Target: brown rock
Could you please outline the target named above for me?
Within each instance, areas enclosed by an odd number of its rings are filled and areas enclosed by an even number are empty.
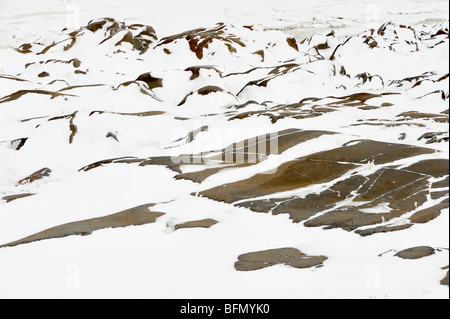
[[[162,79],[153,77],[150,73],[143,73],[145,74],[141,74],[136,80],[137,81],[141,81],[146,82],[150,89],[152,89],[162,87],[163,87],[163,81]]]
[[[36,194],[28,193],[24,193],[20,194],[4,196],[3,199],[4,200],[8,203],[10,202],[18,199],[27,197],[35,195]]]
[[[403,259],[418,259],[432,255],[435,253],[435,249],[431,247],[427,246],[417,246],[419,247],[415,247],[403,250],[396,253],[395,256],[396,256]]]
[[[231,44],[237,44],[244,48],[245,45],[238,37],[232,34],[226,32],[226,25],[222,23],[218,23],[216,27],[210,28],[200,28],[188,31],[178,34],[163,38],[160,42],[155,48],[159,46],[163,46],[172,42],[183,39],[187,41],[190,49],[194,53],[195,53],[198,59],[202,59],[204,55],[204,50],[208,48],[209,44],[215,41],[220,41],[230,52],[234,52],[236,50]]]
[[[79,173],[80,171],[84,171],[86,172],[92,169],[113,163],[125,163],[129,164],[134,163],[140,163],[144,161],[144,159],[140,159],[135,157],[122,157],[118,158],[108,159],[89,164],[79,169]]]
[[[17,51],[24,54],[31,53],[32,51],[30,50],[32,46],[30,43],[24,43],[26,44],[22,44],[19,48],[14,49]]]
[[[297,51],[299,51],[299,49],[295,38],[288,38],[286,39],[288,44]]]
[[[203,191],[200,195],[220,201],[231,203],[237,201],[300,188],[307,186],[331,181],[341,176],[348,171],[356,167],[351,164],[342,164],[335,162],[314,161],[309,159],[302,159],[282,164],[274,174],[259,174],[249,179]]]
[[[404,225],[392,226],[378,226],[378,227],[361,230],[357,230],[354,232],[358,234],[361,236],[367,236],[372,235],[378,233],[383,233],[395,231],[398,231],[410,228],[410,227],[414,225],[410,224],[402,224]]]
[[[424,160],[411,165],[405,168],[405,170],[417,172],[423,174],[430,175],[428,176],[437,178],[449,175],[449,159],[432,159],[430,160]]]
[[[122,211],[111,215],[64,224],[48,229],[38,233],[4,245],[1,245],[0,248],[17,246],[43,240],[57,238],[61,238],[74,235],[89,235],[93,232],[102,229],[142,225],[152,223],[154,223],[158,217],[164,215],[164,213],[150,211],[148,208],[154,204],[146,204]]]
[[[13,101],[18,99],[27,94],[35,94],[50,95],[52,100],[53,98],[60,96],[72,96],[74,95],[65,94],[43,90],[20,90],[16,92],[6,96],[0,98],[0,104],[3,103]]]
[[[209,228],[213,226],[218,223],[216,220],[212,219],[204,219],[202,220],[192,221],[181,224],[178,224],[175,226],[175,230],[186,228]]]
[[[429,208],[421,210],[415,213],[410,217],[410,221],[414,223],[425,223],[436,218],[440,215],[442,209],[448,208],[449,207],[448,198],[447,200],[433,206]]]
[[[29,176],[19,181],[17,185],[23,185],[34,182],[45,177],[51,176],[50,175],[52,171],[48,168],[43,168],[35,172]]]
[[[235,263],[235,269],[239,271],[248,271],[257,270],[280,264],[287,265],[296,268],[308,268],[322,266],[323,262],[329,258],[322,256],[309,256],[294,248],[282,248],[280,249],[275,249],[244,254],[238,257],[238,262]]]
[[[416,208],[416,204],[420,205],[426,202],[428,183],[427,179],[422,175],[417,173],[389,168],[384,168],[369,176],[367,181],[355,190],[358,194],[353,201],[368,201],[369,203],[356,207],[354,206],[348,206],[333,210],[325,214],[305,222],[305,226],[311,227],[326,226],[329,228],[334,228],[339,227],[350,231],[362,226],[372,225],[398,217]],[[386,213],[370,214],[361,211],[361,209],[373,208],[383,203],[389,203],[390,212]],[[362,235],[366,235],[374,232],[384,231],[393,228],[389,227],[357,232]],[[407,202],[403,199],[408,197]]]
[[[449,271],[447,271],[447,274],[440,282],[441,285],[445,285],[449,286]],[[444,269],[448,269],[448,265],[447,267],[442,268]]]
[[[42,72],[39,74],[38,73],[38,77],[43,78],[44,77],[48,77],[50,74],[48,72],[44,71]]]
[[[223,92],[225,91],[221,88],[216,86],[206,86],[197,90],[196,93],[203,96],[213,93],[219,92]],[[188,94],[183,98],[183,100],[177,105],[180,106],[181,106],[186,103],[187,100],[189,96],[193,95],[196,92],[192,92]]]

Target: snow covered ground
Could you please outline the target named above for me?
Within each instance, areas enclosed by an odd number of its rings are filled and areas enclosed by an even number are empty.
[[[65,1],[47,0],[38,6],[32,1],[0,0],[0,298],[448,298],[449,255],[448,184],[449,36],[448,1],[235,1],[126,1]],[[399,258],[398,252],[413,248],[414,259]],[[287,255],[281,248],[296,248],[299,254]],[[245,254],[262,251],[257,257]],[[313,267],[307,262],[319,258]]]

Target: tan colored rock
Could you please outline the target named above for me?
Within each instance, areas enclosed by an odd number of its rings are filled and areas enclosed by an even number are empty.
[[[21,193],[23,194],[19,194],[4,196],[3,199],[4,200],[8,203],[15,200],[31,196],[35,195],[36,194],[28,193]]]
[[[149,207],[154,204],[145,204],[110,215],[74,222],[69,223],[57,226],[18,240],[0,246],[0,248],[17,246],[43,240],[57,238],[61,238],[74,235],[81,235],[83,236],[92,234],[92,232],[103,229],[142,225],[152,223],[154,223],[158,217],[161,217],[165,213],[149,211]]]
[[[429,256],[435,254],[435,249],[431,247],[427,246],[417,246],[419,247],[414,247],[403,250],[396,253],[395,256],[396,256],[403,259],[418,259]]]
[[[235,269],[239,271],[248,271],[257,270],[280,264],[288,265],[294,268],[308,268],[322,266],[323,262],[329,258],[322,256],[309,256],[294,248],[282,248],[280,249],[274,249],[244,254],[238,257],[238,262],[235,263]]]
[[[181,229],[192,228],[209,228],[213,226],[219,222],[213,219],[202,219],[204,220],[199,220],[186,222],[181,224],[177,224],[175,227],[175,230]]]

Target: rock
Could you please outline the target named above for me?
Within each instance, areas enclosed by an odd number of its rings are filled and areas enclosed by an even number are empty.
[[[449,286],[449,271],[447,271],[447,274],[440,282],[441,285],[445,285]],[[448,269],[448,266],[444,267],[441,269]]]
[[[403,259],[418,259],[432,255],[435,253],[435,249],[431,247],[427,246],[417,246],[419,247],[415,247],[403,250],[396,253],[395,256],[396,256]]]
[[[162,38],[156,47],[168,45],[179,40],[183,40],[187,41],[190,49],[196,56],[200,60],[205,56],[205,49],[208,49],[209,45],[214,42],[222,43],[231,54],[237,51],[233,45],[238,45],[245,48],[245,44],[234,34],[227,32],[227,25],[219,22],[216,27],[208,28],[199,28],[174,35],[168,37]]]
[[[189,80],[193,80],[199,77],[200,75],[200,71],[203,69],[210,70],[214,70],[220,76],[222,76],[222,72],[213,66],[193,66],[185,69],[185,71],[193,73],[192,74]]]
[[[297,51],[299,51],[299,49],[295,38],[287,38],[286,40],[289,46],[290,46],[296,50]]]
[[[274,174],[258,174],[251,178],[246,180],[221,186],[201,192],[200,195],[219,201],[230,203],[238,201],[285,191],[297,189],[311,185],[322,183],[329,182],[341,176],[350,170],[357,167],[351,164],[342,164],[334,162],[329,162],[315,161],[308,159],[302,159],[282,164]]]
[[[95,231],[107,228],[115,228],[122,227],[143,225],[155,222],[157,218],[161,217],[164,213],[150,211],[149,207],[155,204],[145,204],[110,215],[65,224],[54,227],[24,238],[0,246],[0,248],[17,246],[43,240],[57,238],[61,238],[74,235],[89,235]]]
[[[135,157],[119,157],[121,158],[116,158],[104,160],[93,163],[90,164],[83,167],[78,170],[79,172],[82,171],[86,172],[92,169],[103,166],[104,165],[115,163],[125,163],[129,164],[134,163],[140,163],[144,161],[144,159],[140,159]]]
[[[415,111],[408,111],[410,112],[405,112],[398,115],[396,116],[399,117],[404,117],[414,119],[423,119],[430,120],[442,123],[448,123],[449,121],[449,116],[444,114],[423,113]],[[423,137],[426,138],[426,136]]]
[[[112,137],[110,138],[112,138],[118,142],[119,142],[118,138],[117,138],[116,134],[112,133],[113,132],[108,132],[106,136],[106,138]]]
[[[44,77],[48,77],[50,74],[47,72],[44,71],[42,72],[39,74],[38,73],[38,77],[43,78]]]
[[[32,46],[30,43],[24,43],[26,44],[22,44],[19,48],[14,49],[18,52],[25,54],[27,53],[31,53],[32,51],[30,50]]]
[[[29,138],[19,138],[21,139],[16,139],[12,141],[11,140],[11,145],[13,148],[14,149],[18,151],[19,150],[23,147],[28,139]]]
[[[158,157],[152,157],[145,160],[140,163],[139,166],[156,165],[161,165],[165,166],[169,169],[174,171],[178,173],[181,173],[180,165],[182,164],[182,160],[176,161],[179,159],[178,158],[167,156],[160,156]]]
[[[195,172],[185,173],[179,174],[175,176],[175,179],[180,180],[188,180],[192,181],[196,183],[201,183],[209,177],[223,170],[231,168],[237,168],[246,167],[254,164],[250,163],[241,163],[243,164],[239,164],[231,166],[224,166],[215,168],[205,169]]]
[[[377,227],[360,230],[359,229],[354,232],[356,233],[363,237],[372,235],[378,233],[384,233],[388,232],[404,230],[409,228],[414,225],[412,224],[402,224],[404,225],[392,226],[379,226]]]
[[[427,196],[430,192],[430,177],[438,178],[448,175],[448,160],[444,159],[422,160],[403,169],[386,166],[367,176],[355,173],[332,184],[319,193],[309,194],[301,198],[293,197],[256,200],[251,199],[281,192],[294,190],[317,184],[327,183],[338,179],[350,171],[370,161],[376,164],[385,164],[404,158],[435,152],[429,149],[400,144],[385,143],[367,140],[346,143],[343,147],[313,154],[280,165],[274,174],[258,174],[248,179],[203,191],[200,195],[216,200],[228,203],[240,202],[238,206],[248,208],[256,212],[270,212],[275,215],[287,213],[295,223],[305,221],[304,226],[311,227],[342,228],[350,232],[361,227],[383,223],[413,210],[427,201]],[[362,236],[383,232],[399,230],[410,228],[412,223],[398,226],[385,225],[356,231]],[[388,211],[376,212],[378,206],[387,205]],[[307,131],[298,131],[290,135],[299,137]],[[341,205],[351,197],[354,204]],[[439,210],[445,208],[447,204],[429,209]],[[418,221],[419,213],[412,218]],[[366,213],[367,208],[376,213]],[[421,212],[426,214],[425,221],[430,212]],[[283,141],[281,144],[291,145]],[[295,137],[290,141],[296,141]]]
[[[48,168],[43,168],[39,170],[30,175],[31,176],[26,177],[18,182],[17,185],[24,185],[30,183],[32,183],[45,177],[51,176],[50,175],[52,171]]]
[[[217,86],[205,86],[195,91],[197,92],[192,92],[186,95],[183,99],[178,105],[179,106],[181,106],[186,103],[187,99],[192,95],[195,93],[196,93],[199,95],[204,96],[213,93],[219,92],[223,92],[225,91],[221,88]]]
[[[366,163],[373,160],[375,164],[380,164],[390,162],[405,157],[434,152],[432,150],[419,148],[406,145],[385,143],[370,141],[363,141],[355,145],[343,147],[328,151],[316,153],[281,165],[275,174],[259,174],[249,179],[204,191],[201,195],[220,201],[224,201],[230,203],[240,200],[249,199],[256,197],[268,195],[273,193],[296,189],[307,186],[331,181],[341,176],[350,170],[356,168],[358,164]],[[404,175],[398,174],[398,178]],[[410,177],[409,182],[414,181]],[[383,190],[379,189],[379,193]]]
[[[20,90],[4,97],[0,98],[0,104],[3,103],[10,102],[18,99],[27,94],[35,94],[50,95],[52,100],[56,97],[63,96],[72,96],[74,95],[60,93],[58,92],[54,92],[43,90]]]
[[[185,179],[200,183],[210,176],[219,172],[224,169],[246,167],[261,162],[267,155],[274,154],[280,154],[288,149],[306,141],[328,134],[332,135],[332,132],[307,130],[290,129],[270,134],[266,134],[232,144],[221,150],[210,151],[195,155],[196,162],[194,159],[186,164],[193,163],[201,163],[209,161],[223,162],[226,166],[211,168],[189,173],[178,174],[175,179]],[[193,139],[198,131],[197,129],[189,134],[187,142],[192,141],[191,134]],[[202,133],[207,127],[199,129]],[[218,155],[210,156],[208,155],[218,153]],[[273,142],[276,147],[273,147]],[[235,164],[230,166],[229,164]]]
[[[448,199],[444,201],[429,208],[421,210],[415,213],[409,218],[411,222],[416,223],[421,223],[419,224],[425,223],[436,218],[441,214],[441,210],[449,207]]]
[[[432,159],[430,160],[426,160],[420,161],[405,168],[405,170],[412,171],[419,173],[428,175],[437,178],[443,177],[449,175],[449,159]]]
[[[244,254],[238,257],[238,262],[235,263],[235,269],[239,271],[251,271],[265,268],[279,264],[283,264],[295,268],[308,268],[322,266],[323,262],[329,258],[322,256],[309,256],[294,248],[282,248],[280,249],[274,249]]]
[[[163,81],[161,78],[157,78],[153,77],[150,73],[143,73],[145,74],[141,74],[136,80],[137,81],[141,81],[147,83],[148,87],[151,89],[162,87],[163,87]]]
[[[201,220],[193,221],[182,223],[184,224],[179,224],[175,225],[175,230],[187,228],[209,228],[218,223],[216,220],[212,219],[205,219]]]
[[[426,133],[425,133],[418,138],[419,141],[423,139],[427,140],[426,141],[426,144],[436,143],[447,142],[449,141],[449,133],[447,132],[428,132]]]
[[[27,197],[35,195],[36,194],[28,193],[21,193],[23,194],[19,194],[4,196],[3,199],[4,200],[8,203],[10,202],[18,199]]]

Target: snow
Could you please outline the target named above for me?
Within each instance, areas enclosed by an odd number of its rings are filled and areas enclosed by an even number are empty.
[[[364,237],[342,229],[325,229],[292,222],[287,214],[264,214],[194,195],[211,188],[240,181],[265,172],[275,172],[282,163],[365,139],[430,148],[436,152],[377,165],[372,162],[359,165],[334,181],[252,199],[251,200],[315,195],[355,173],[366,176],[391,165],[403,168],[424,159],[449,159],[448,142],[427,144],[419,138],[426,132],[448,132],[448,124],[422,118],[403,120],[396,115],[411,111],[439,114],[448,109],[448,78],[438,81],[449,72],[448,35],[418,40],[410,29],[398,26],[407,25],[427,35],[448,26],[448,1],[344,1],[271,0],[179,1],[124,1],[48,0],[37,6],[31,0],[0,0],[0,245],[67,223],[109,215],[138,205],[155,203],[151,210],[164,213],[154,224],[99,230],[88,236],[71,236],[0,249],[0,298],[422,298],[448,298],[448,287],[438,284],[446,273],[442,268],[448,264],[449,230],[448,207],[436,219],[403,230]],[[94,162],[121,157],[144,159],[159,156],[174,156],[219,150],[239,141],[292,128],[336,132],[302,142],[277,155],[273,153],[259,163],[246,167],[228,167],[199,184],[174,178],[178,173],[163,166],[113,163],[84,172],[79,169]],[[142,55],[129,43],[115,45],[127,32],[121,31],[100,45],[106,34],[83,29],[71,50],[63,50],[65,42],[51,48],[46,54],[40,54],[47,44],[66,39],[68,33],[104,16],[129,24],[140,23],[153,26],[159,39]],[[252,272],[238,272],[233,268],[239,254],[283,247],[294,247],[307,254],[328,256],[322,267],[301,270],[279,265]],[[232,43],[236,53],[219,41],[210,43],[200,61],[184,40],[176,41],[159,48],[154,46],[165,37],[199,27],[216,28],[225,22],[224,34],[239,37],[247,46]],[[230,120],[229,113],[273,111],[279,106],[310,98],[320,99],[303,104],[301,111],[313,110],[317,106],[335,107],[337,111],[301,119],[286,116],[273,124],[268,116],[256,115],[240,120]],[[394,257],[395,251],[419,245],[443,248],[438,254],[412,261]],[[368,100],[373,110],[338,104],[342,97],[361,92],[393,93]],[[175,224],[209,218],[219,221],[209,229],[172,229]],[[20,186],[18,181],[44,167],[52,168],[51,176]],[[138,81],[125,85],[147,71],[164,83],[153,89]],[[30,93],[8,102],[4,98],[21,90],[43,90],[65,94],[57,97]],[[372,35],[380,46],[372,49],[364,41],[370,33],[388,21],[385,34]],[[183,173],[222,166],[209,160],[204,165],[180,165]],[[390,213],[388,202],[360,210],[367,214]],[[393,226],[405,223],[415,211],[378,225]],[[191,143],[175,142],[205,125],[209,129],[198,133]],[[37,194],[6,203],[3,196],[24,193]],[[32,43],[32,53],[22,54],[14,50],[24,43]],[[419,85],[404,79],[421,75],[428,80]],[[195,80],[186,67],[203,66]],[[200,94],[205,86],[219,87],[222,91]],[[20,152],[11,141],[28,138]],[[317,53],[313,47],[326,41],[330,48]],[[154,116],[137,116],[132,113],[162,111]],[[356,76],[365,72],[374,77],[366,82]],[[270,78],[266,86],[245,84]],[[342,205],[364,205],[350,197]],[[288,36],[296,39],[298,51],[287,43]],[[79,68],[64,62],[76,58],[81,61]],[[429,199],[421,208],[428,208],[441,201]],[[78,130],[70,143],[72,123]],[[364,123],[401,124],[397,126],[368,125]],[[264,59],[253,52],[264,48]],[[36,76],[45,70],[51,75],[43,78]],[[236,106],[255,101],[241,110]],[[432,92],[442,90],[446,98]],[[112,132],[118,140],[105,137]],[[77,69],[87,74],[74,74]],[[335,60],[328,59],[336,51]]]

